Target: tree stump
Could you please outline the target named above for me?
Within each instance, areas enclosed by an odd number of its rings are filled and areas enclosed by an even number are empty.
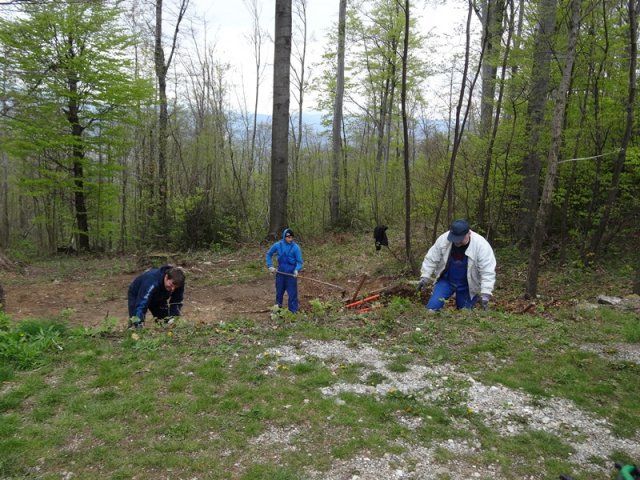
[[[0,251],[0,271],[4,270],[5,271],[13,271],[17,270],[17,266],[11,261]],[[0,286],[0,312],[5,310],[5,298],[4,291],[1,284]]]
[[[10,271],[14,271],[18,269],[15,263],[11,261],[1,252],[0,253],[0,270]]]

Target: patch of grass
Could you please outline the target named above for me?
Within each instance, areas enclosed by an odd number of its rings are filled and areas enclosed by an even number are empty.
[[[227,377],[227,374],[224,367],[224,360],[219,358],[211,358],[206,361],[195,369],[196,374],[207,381],[216,384],[223,383]]]
[[[413,357],[409,355],[399,355],[386,365],[390,372],[401,373],[406,372],[410,370],[410,365],[413,361]]]
[[[370,374],[369,374],[365,380],[365,383],[368,385],[374,386],[385,383],[388,379],[387,377],[382,374],[378,372],[374,372]]]
[[[288,467],[284,467],[279,465],[275,465],[266,463],[268,464],[256,464],[249,466],[247,472],[241,476],[242,480],[296,480],[303,479],[295,471]]]
[[[637,316],[631,316],[629,315],[624,318],[622,322],[622,334],[625,342],[631,343],[640,344],[640,318]]]

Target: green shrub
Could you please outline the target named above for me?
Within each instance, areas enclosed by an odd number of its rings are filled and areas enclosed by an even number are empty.
[[[0,359],[19,369],[30,369],[42,365],[45,361],[45,353],[63,349],[61,340],[65,327],[59,324],[42,321],[26,321],[16,325],[12,325],[3,318],[0,322]]]

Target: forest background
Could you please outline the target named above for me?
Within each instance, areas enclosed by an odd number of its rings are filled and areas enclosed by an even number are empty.
[[[60,250],[123,252],[162,247],[181,249],[215,249],[239,242],[277,238],[285,225],[292,226],[298,235],[317,237],[328,231],[373,229],[376,224],[392,225],[404,229],[404,258],[408,270],[418,273],[412,245],[432,241],[455,218],[464,217],[496,247],[516,245],[529,249],[526,294],[535,295],[542,254],[585,265],[626,248],[636,279],[633,291],[640,292],[640,271],[637,248],[640,229],[640,159],[637,142],[637,0],[491,0],[459,2],[464,48],[446,57],[434,55],[434,43],[415,21],[420,3],[406,0],[339,1],[339,21],[326,38],[323,60],[311,68],[306,57],[309,25],[306,0],[276,0],[273,29],[261,23],[259,0],[246,0],[241,7],[253,13],[245,41],[251,42],[256,72],[252,106],[238,109],[229,65],[217,55],[215,44],[201,39],[190,19],[197,14],[189,0],[121,1],[5,1],[0,4],[0,171],[0,248],[11,258]],[[269,120],[258,114],[258,97],[272,87],[274,109]],[[326,112],[322,128],[304,121],[306,108]],[[448,77],[448,91],[440,91],[435,107],[432,79]],[[264,77],[266,49],[273,49],[273,82]],[[318,105],[304,103],[311,92]]]

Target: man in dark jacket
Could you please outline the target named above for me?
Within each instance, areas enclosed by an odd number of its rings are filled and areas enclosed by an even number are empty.
[[[288,297],[288,309],[293,313],[297,313],[299,305],[298,302],[297,279],[298,273],[303,267],[303,261],[300,247],[294,240],[294,234],[291,229],[285,228],[283,232],[283,239],[273,244],[266,254],[266,265],[270,272],[276,274],[275,285],[276,283],[276,303],[278,307],[282,307],[284,294],[286,290]],[[277,256],[278,268],[274,268],[272,259],[275,254]]]
[[[153,316],[164,321],[168,325],[173,324],[173,317],[179,316],[183,301],[185,278],[183,270],[171,265],[165,265],[158,268],[148,270],[136,278],[128,288],[128,307],[131,326],[135,328],[143,328],[146,311],[150,310]]]

